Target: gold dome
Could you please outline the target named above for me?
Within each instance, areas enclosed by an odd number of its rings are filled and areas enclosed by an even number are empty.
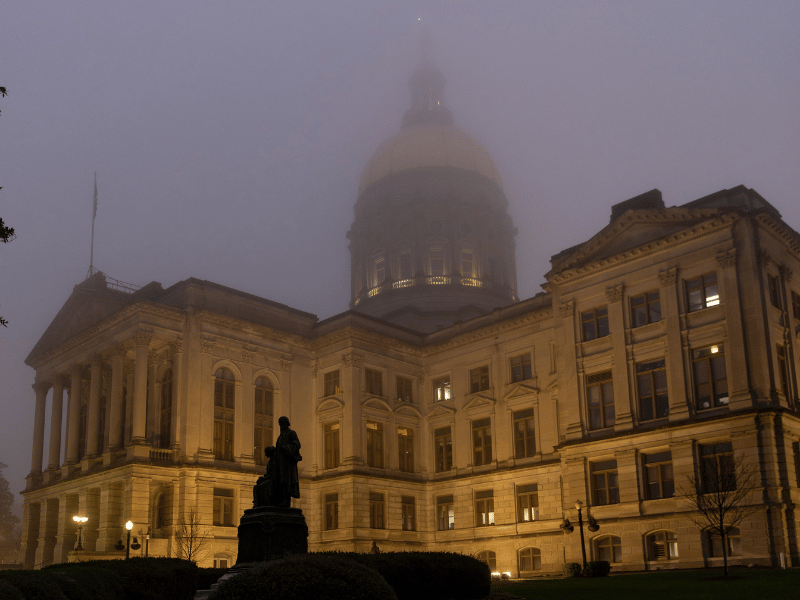
[[[425,167],[452,167],[476,172],[497,184],[502,189],[501,178],[487,150],[478,142],[454,126],[441,124],[422,124],[403,128],[395,135],[383,142],[363,171],[359,186],[359,195],[374,182],[386,176],[411,169]]]

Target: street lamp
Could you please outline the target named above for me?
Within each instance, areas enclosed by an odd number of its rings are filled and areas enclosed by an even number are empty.
[[[578,512],[578,523],[580,531],[581,546],[583,563],[584,570],[587,566],[587,562],[584,536],[582,514],[582,509],[583,503],[578,499],[575,503],[575,507]]]
[[[73,516],[73,520],[78,524],[78,541],[75,550],[83,550],[82,543],[82,529],[83,525],[88,519],[88,517],[76,515],[77,516]]]
[[[130,552],[131,538],[131,531],[133,527],[132,521],[128,520],[125,525],[127,532],[126,559],[129,559]]]

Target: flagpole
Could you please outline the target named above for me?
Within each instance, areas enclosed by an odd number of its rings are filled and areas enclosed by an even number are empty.
[[[94,174],[94,186],[93,209],[91,235],[90,258],[90,264],[87,276],[87,278],[91,276],[94,270],[93,265],[93,256],[94,234],[96,214],[97,213],[98,197],[97,184],[96,171]]]

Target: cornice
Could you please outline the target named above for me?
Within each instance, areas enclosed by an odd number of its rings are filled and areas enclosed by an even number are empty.
[[[754,220],[760,225],[785,244],[798,260],[800,260],[800,233],[795,231],[781,220],[776,218],[768,212],[765,211],[755,215]]]

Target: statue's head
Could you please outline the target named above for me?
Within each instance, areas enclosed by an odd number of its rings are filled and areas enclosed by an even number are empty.
[[[286,428],[290,426],[290,422],[288,418],[285,416],[283,416],[279,418],[278,423],[281,428]]]
[[[273,446],[268,446],[270,447],[266,447],[264,451],[266,456],[269,458],[273,457],[277,449]]]

